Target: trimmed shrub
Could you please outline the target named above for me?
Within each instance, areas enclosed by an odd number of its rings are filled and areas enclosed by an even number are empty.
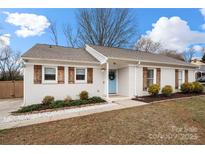
[[[52,96],[45,96],[42,102],[42,103],[46,105],[46,104],[50,104],[54,101],[54,97]]]
[[[193,83],[193,92],[196,93],[202,93],[203,91],[203,85],[201,83],[197,82],[193,82],[192,85]]]
[[[98,103],[105,102],[105,100],[100,97],[98,97],[94,96],[94,97],[89,98],[89,103]]]
[[[86,99],[82,99],[78,100],[75,100],[71,102],[70,103],[71,106],[77,106],[85,104],[88,104],[88,100]]]
[[[184,93],[192,93],[194,89],[194,87],[193,83],[183,83],[181,86],[181,91]]]
[[[148,89],[149,94],[153,95],[157,95],[158,94],[160,90],[160,86],[157,84],[153,84],[149,86]]]
[[[86,91],[82,91],[79,95],[81,100],[84,100],[88,99],[89,95],[88,97],[88,92]]]
[[[162,90],[162,94],[166,96],[170,96],[172,94],[173,90],[172,86],[171,85],[167,85],[163,87]]]
[[[72,98],[70,96],[66,96],[64,99],[64,102],[68,102],[72,101]]]
[[[69,102],[65,102],[61,100],[57,100],[53,102],[49,105],[49,108],[59,108],[69,106]]]

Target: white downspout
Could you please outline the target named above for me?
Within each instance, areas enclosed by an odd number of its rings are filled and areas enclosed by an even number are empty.
[[[135,69],[134,74],[134,94],[136,97],[137,93],[137,83],[136,79],[137,75],[137,66],[135,66],[134,69]]]
[[[106,97],[108,100],[109,96],[109,63],[107,61],[106,66]]]
[[[23,73],[23,104],[20,106],[25,106],[26,104],[26,64],[24,64]]]

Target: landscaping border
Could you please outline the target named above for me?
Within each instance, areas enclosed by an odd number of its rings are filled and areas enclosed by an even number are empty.
[[[205,93],[199,94],[188,94],[178,93],[174,93],[173,92],[172,97],[167,97],[162,95],[164,94],[160,94],[156,96],[151,96],[151,95],[136,97],[131,100],[141,101],[147,103],[161,102],[180,99],[186,98],[190,98],[196,96],[205,96]],[[180,97],[178,96],[174,98],[174,95],[183,95]]]
[[[35,114],[47,112],[52,112],[64,110],[70,109],[81,108],[91,106],[99,105],[108,104],[108,102],[103,102],[99,103],[95,103],[89,104],[85,104],[77,106],[70,106],[58,108],[48,109],[38,111],[34,111],[21,113],[12,112],[11,115],[17,116],[22,115],[26,115]]]

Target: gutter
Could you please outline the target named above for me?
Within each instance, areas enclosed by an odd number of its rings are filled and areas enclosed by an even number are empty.
[[[39,58],[23,57],[20,57],[24,60],[44,60],[51,61],[55,61],[59,62],[57,61],[62,62],[68,62],[79,63],[83,63],[96,64],[100,64],[100,62],[96,62],[84,61],[68,60],[54,59]]]
[[[183,66],[195,68],[197,68],[197,67],[192,65],[186,64],[188,65],[184,64],[170,63],[163,62],[149,61],[143,60],[139,60],[127,58],[120,58],[112,57],[108,57],[108,59],[109,59],[113,60],[111,59],[116,60],[124,60],[129,61],[140,62],[138,61],[143,62],[151,63],[150,62],[152,63],[163,64],[175,65],[182,66]]]

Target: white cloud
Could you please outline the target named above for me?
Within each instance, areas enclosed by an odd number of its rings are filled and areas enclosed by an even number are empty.
[[[191,30],[189,26],[185,20],[183,20],[179,17],[175,16],[170,18],[164,17],[159,18],[159,19],[156,23],[152,25],[153,27],[153,29],[152,30],[147,32],[147,36],[149,36],[153,41],[160,42],[163,44],[164,48],[168,49],[177,50],[178,52],[182,52],[183,51],[190,45],[202,43],[202,44],[205,43],[205,33]]]
[[[193,48],[194,50],[199,52],[202,51],[203,51],[203,47],[199,45],[194,45]]]
[[[2,47],[10,45],[10,36],[12,35],[8,34],[2,34],[4,35],[0,35],[0,47]]]
[[[16,26],[20,28],[14,32],[18,35],[16,36],[22,37],[37,36],[39,36],[43,34],[45,29],[49,27],[50,24],[48,20],[45,16],[33,14],[23,13],[15,13],[5,12],[3,13],[7,15],[6,21],[5,19],[6,22]]]
[[[201,8],[203,9],[200,9],[201,14],[204,16],[205,19],[205,8]]]
[[[205,21],[205,8],[201,9],[200,10],[200,11],[202,15],[204,18]],[[202,24],[201,27],[204,31],[205,29],[205,24]]]

